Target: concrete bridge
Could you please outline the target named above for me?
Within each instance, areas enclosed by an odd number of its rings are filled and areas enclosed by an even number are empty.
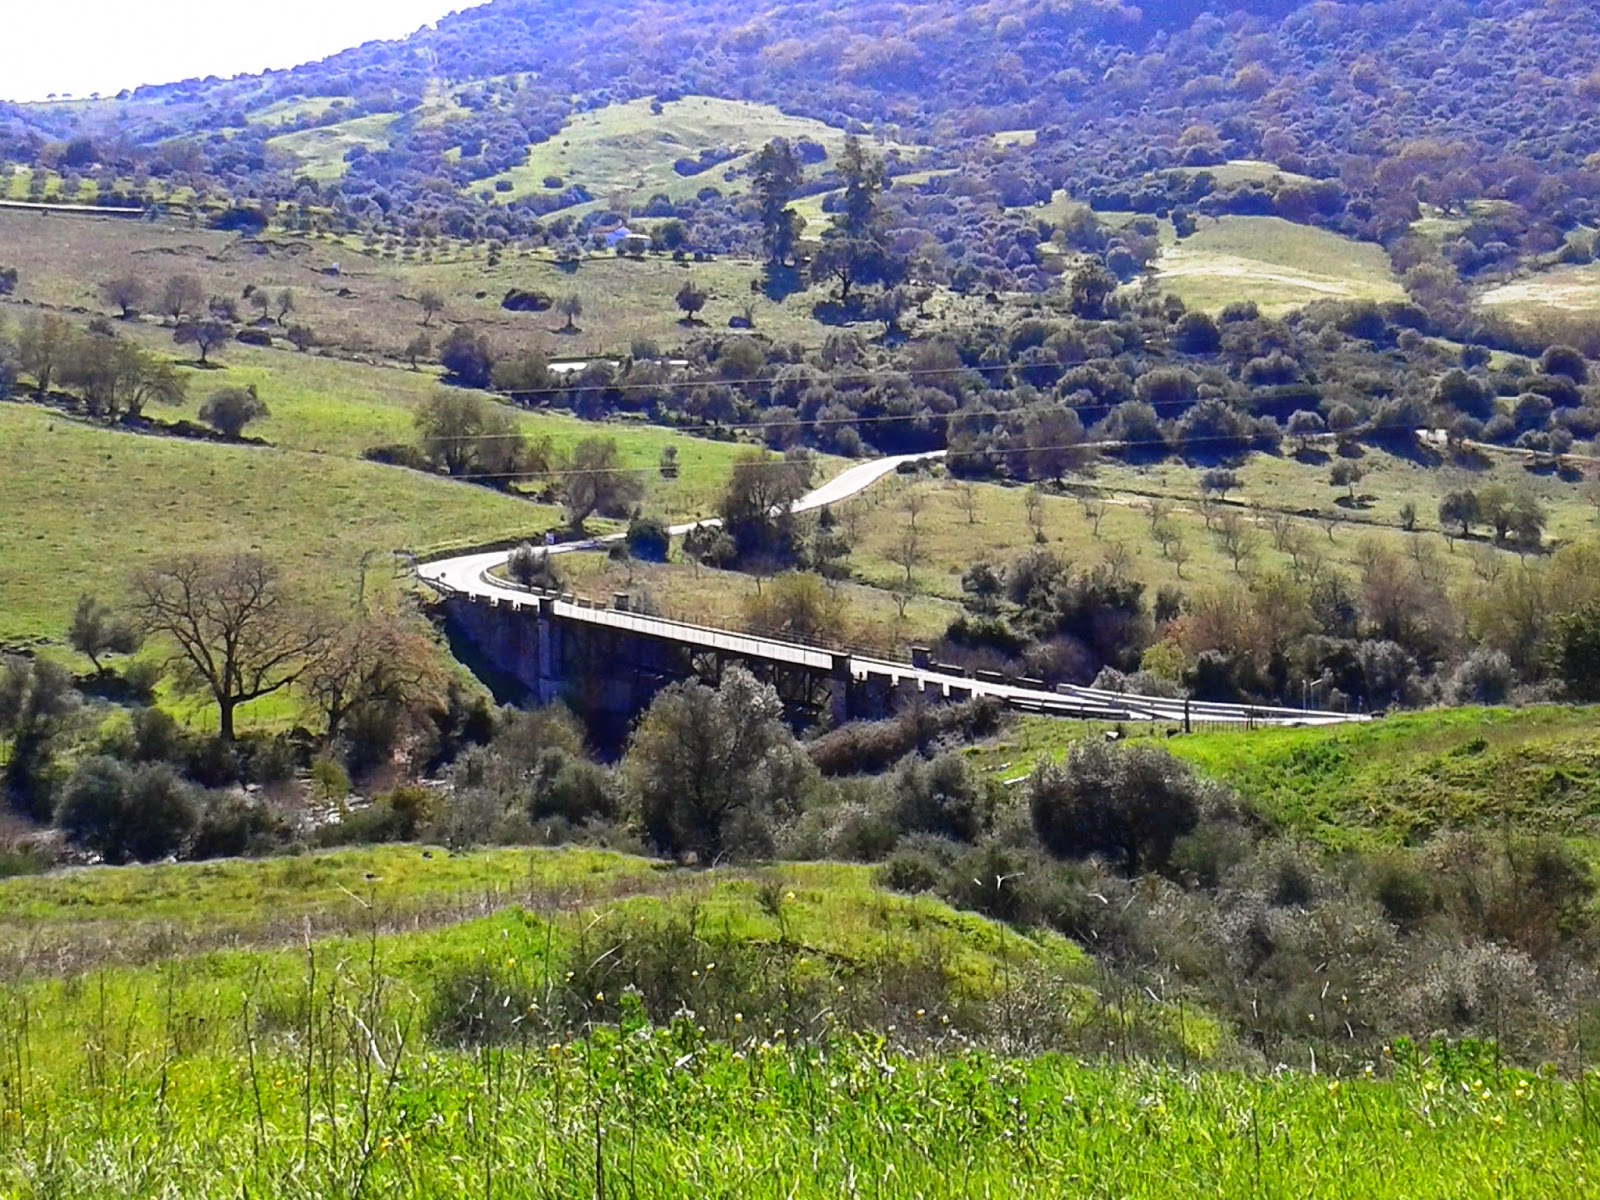
[[[449,622],[500,674],[511,679],[540,704],[566,699],[602,732],[621,740],[633,719],[663,687],[692,677],[715,683],[729,664],[740,664],[774,687],[796,720],[876,718],[912,702],[955,703],[987,696],[1015,710],[1074,719],[1254,727],[1333,724],[1367,719],[1357,715],[1152,698],[1066,685],[1052,688],[1039,681],[1014,681],[989,672],[970,673],[936,664],[920,653],[904,662],[722,630],[627,611],[625,596],[610,608],[568,596],[540,594],[496,576],[510,552],[498,550],[419,564],[418,577],[445,597]],[[906,464],[943,457],[944,451],[876,460],[850,468],[800,500],[793,509],[800,513],[850,498]],[[551,547],[551,554],[601,549],[609,539]],[[694,526],[686,524],[670,531],[679,537]]]
[[[923,654],[904,662],[722,630],[597,605],[573,597],[534,593],[485,576],[477,590],[456,591],[432,582],[446,595],[447,615],[456,632],[540,704],[566,700],[607,738],[621,739],[634,718],[664,686],[693,677],[715,684],[728,665],[739,664],[773,686],[796,721],[809,722],[826,718],[836,725],[852,719],[884,717],[911,703],[945,704],[987,696],[1016,711],[1083,720],[1264,727],[1340,723],[1364,718],[1344,714],[1154,698],[1065,685],[1051,688],[1039,681],[1011,681],[986,671],[973,674],[934,663]]]

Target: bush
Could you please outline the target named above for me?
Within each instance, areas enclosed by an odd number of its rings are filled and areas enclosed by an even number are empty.
[[[264,805],[237,793],[210,795],[201,809],[189,855],[195,859],[267,854],[281,849],[291,841],[294,831],[285,819]]]
[[[940,893],[953,866],[961,856],[959,847],[944,839],[927,835],[916,835],[902,839],[895,847],[894,851],[878,870],[875,877],[879,886],[909,894],[928,892]]]
[[[507,561],[507,571],[516,582],[527,588],[552,593],[560,593],[564,581],[553,557],[545,550],[524,542],[513,550]]]
[[[1100,742],[1084,742],[1075,747],[1062,765],[1046,764],[1037,769],[1027,785],[1034,829],[1045,848],[1060,858],[1104,856],[1131,876],[1143,869],[1167,870],[1177,840],[1195,829],[1204,812],[1217,806],[1187,768],[1164,752],[1150,747],[1113,748]]]
[[[398,789],[365,807],[347,811],[339,822],[318,830],[316,841],[323,846],[415,841],[436,819],[438,806],[432,793],[423,788],[413,786]]]
[[[975,842],[987,826],[990,807],[981,782],[962,758],[947,755],[931,761],[909,758],[896,773],[890,784],[890,811],[895,824],[903,833],[926,833],[958,842]]]
[[[68,780],[56,821],[72,841],[99,854],[107,863],[152,862],[178,853],[194,831],[198,817],[191,789],[167,764],[152,764],[133,768],[104,756],[83,761]]]
[[[633,519],[628,528],[625,540],[629,552],[637,559],[647,562],[663,563],[669,556],[671,538],[666,525],[660,518],[651,516],[640,516]]]
[[[1503,651],[1479,647],[1458,666],[1445,685],[1444,693],[1446,701],[1453,706],[1504,704],[1515,685],[1516,677],[1510,659]]]
[[[817,737],[806,746],[811,760],[825,776],[882,772],[914,751],[924,753],[943,742],[987,737],[998,731],[1004,718],[1004,709],[987,698],[952,706],[909,710],[889,720],[850,723]]]

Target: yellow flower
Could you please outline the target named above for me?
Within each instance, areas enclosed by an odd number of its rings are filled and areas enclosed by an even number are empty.
[[[736,1012],[734,1015],[734,1022],[737,1024],[742,1024],[744,1020],[742,1012]]]

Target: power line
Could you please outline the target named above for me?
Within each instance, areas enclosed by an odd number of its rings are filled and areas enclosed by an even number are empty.
[[[574,476],[646,474],[659,474],[659,467],[640,466],[585,469],[562,469],[540,472],[536,471],[462,474],[447,477],[462,481],[505,479],[556,479]],[[1171,450],[1170,444],[1162,440],[1145,439],[1133,441],[1107,441],[1035,446],[1021,446],[990,451],[978,451],[974,454],[1020,455],[1061,451],[1099,452],[1104,451],[1161,447]],[[1185,439],[1184,445],[1227,443],[1237,444],[1242,440],[1234,436],[1216,435]],[[782,466],[784,462],[780,457],[755,463],[732,463],[734,470]]]

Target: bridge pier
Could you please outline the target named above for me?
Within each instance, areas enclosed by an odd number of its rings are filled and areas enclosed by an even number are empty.
[[[834,728],[848,723],[851,717],[851,697],[852,677],[850,656],[846,654],[835,654],[832,658],[830,696],[830,717]]]

